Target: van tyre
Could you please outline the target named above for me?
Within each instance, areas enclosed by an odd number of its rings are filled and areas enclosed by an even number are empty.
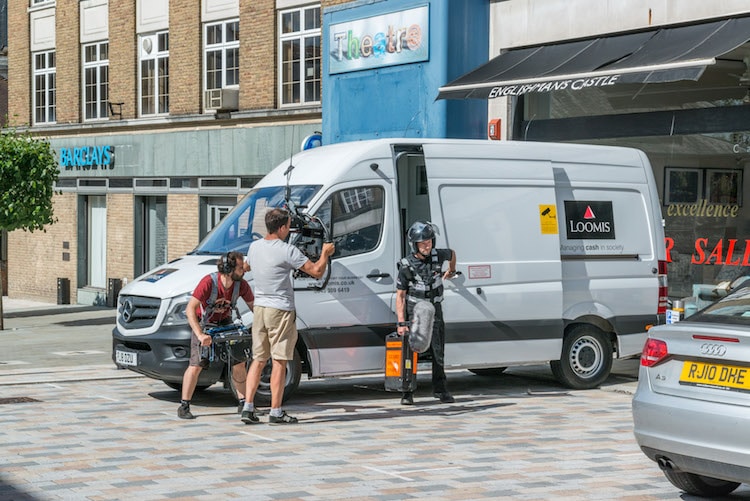
[[[685,472],[665,469],[663,472],[669,481],[676,487],[692,495],[706,497],[712,497],[725,496],[736,490],[742,484],[735,482],[722,480]]]
[[[610,373],[612,365],[612,344],[608,335],[591,325],[578,325],[567,333],[564,340],[562,355],[560,361],[551,361],[550,366],[554,375],[559,382],[572,389],[589,389],[597,387],[606,380]]]
[[[294,359],[288,362],[286,368],[286,377],[283,402],[286,402],[293,394],[296,390],[300,382],[301,378],[302,368],[301,357],[297,349],[294,353]],[[254,400],[255,406],[269,406],[271,403],[271,398],[270,383],[272,363],[269,359],[261,374],[261,378]],[[249,368],[250,361],[247,362]]]

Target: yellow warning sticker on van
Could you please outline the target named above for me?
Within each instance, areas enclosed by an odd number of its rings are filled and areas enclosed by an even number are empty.
[[[539,205],[539,210],[541,233],[544,234],[558,234],[558,228],[556,206],[554,205]]]

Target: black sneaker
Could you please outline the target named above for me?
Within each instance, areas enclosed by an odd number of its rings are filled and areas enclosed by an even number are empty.
[[[413,394],[410,392],[405,392],[407,393],[403,393],[400,403],[402,404],[400,405],[413,405]]]
[[[177,413],[178,417],[182,419],[195,419],[194,415],[190,412],[190,410],[189,406],[180,405],[180,406]]]
[[[298,419],[287,414],[286,411],[283,411],[281,416],[277,416],[269,415],[269,424],[294,424],[298,423]]]
[[[237,414],[242,414],[243,408],[244,408],[245,400],[239,400],[238,403]]]
[[[455,401],[454,397],[446,390],[447,391],[440,392],[436,392],[433,394],[435,398],[437,398],[443,403],[454,403]]]
[[[256,415],[254,408],[252,411],[246,410],[241,411],[241,421],[246,424],[252,424],[259,423],[259,419]]]

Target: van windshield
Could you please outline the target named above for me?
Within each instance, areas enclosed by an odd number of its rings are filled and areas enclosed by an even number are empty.
[[[232,251],[238,251],[246,254],[250,243],[254,240],[264,238],[267,233],[264,220],[266,209],[280,207],[286,203],[285,197],[286,187],[282,186],[257,188],[249,192],[221,221],[200,243],[190,254],[220,254]],[[320,189],[321,185],[303,185],[301,186],[291,186],[291,201],[297,206],[305,206]]]

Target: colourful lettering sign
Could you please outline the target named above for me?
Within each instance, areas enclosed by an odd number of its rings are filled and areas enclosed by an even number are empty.
[[[348,22],[330,25],[329,73],[333,74],[422,61],[429,59],[429,6],[415,8]]]

